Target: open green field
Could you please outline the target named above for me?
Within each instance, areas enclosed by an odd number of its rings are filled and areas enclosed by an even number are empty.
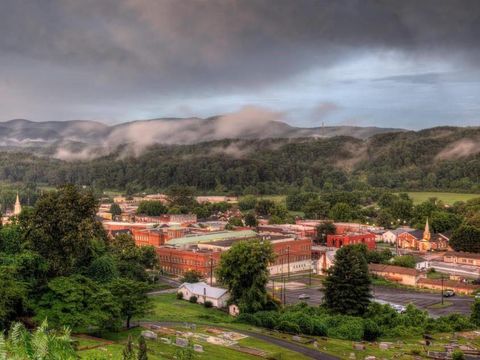
[[[406,192],[412,199],[415,204],[419,204],[420,203],[428,200],[431,198],[436,198],[442,201],[446,204],[451,205],[457,201],[467,201],[474,198],[480,198],[480,194],[462,193],[440,192]],[[266,195],[264,196],[259,196],[259,198],[272,200],[277,203],[285,205],[286,195]]]
[[[446,204],[451,205],[458,201],[467,201],[471,199],[480,197],[480,194],[457,193],[441,192],[406,192],[416,205],[417,204],[426,201],[431,198],[436,198],[442,201]]]

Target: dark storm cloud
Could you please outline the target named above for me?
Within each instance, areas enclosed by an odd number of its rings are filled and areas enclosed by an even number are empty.
[[[158,96],[177,98],[193,93],[208,97],[262,89],[285,81],[310,69],[327,68],[373,51],[395,51],[412,59],[452,61],[466,68],[476,68],[480,62],[480,1],[474,0],[177,0],[1,0],[0,8],[0,96],[7,100],[0,105],[17,109],[14,105],[21,98],[32,105],[31,112],[54,103],[81,109],[77,113],[101,114],[105,107],[114,108],[116,101],[133,103]],[[46,94],[51,94],[51,99],[45,99]]]
[[[204,85],[215,86],[227,83],[234,86],[266,84],[320,64],[328,65],[345,57],[355,56],[356,51],[382,48],[399,50],[417,56],[439,56],[453,52],[472,64],[479,60],[480,18],[480,2],[476,0],[438,0],[408,1],[338,0],[334,1],[308,0],[161,0],[62,0],[56,1],[2,0],[0,7],[0,51],[64,65],[89,69],[94,73],[100,72],[109,80],[150,86],[155,89],[169,90],[182,87]]]

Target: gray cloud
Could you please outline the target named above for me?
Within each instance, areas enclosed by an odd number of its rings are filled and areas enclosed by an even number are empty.
[[[12,113],[24,109],[23,102],[28,103],[28,113],[47,112],[48,108],[65,105],[66,109],[56,111],[57,116],[76,114],[93,117],[110,112],[114,118],[122,116],[114,108],[126,101],[134,108],[141,108],[144,102],[153,103],[158,100],[179,99],[190,94],[200,94],[205,97],[255,90],[260,91],[314,68],[328,68],[366,52],[384,50],[401,52],[406,56],[424,61],[441,59],[456,62],[467,68],[477,68],[480,61],[480,2],[476,0],[334,0],[82,0],[47,0],[43,1],[3,0],[0,4],[0,68],[9,70],[0,75],[0,106]]]

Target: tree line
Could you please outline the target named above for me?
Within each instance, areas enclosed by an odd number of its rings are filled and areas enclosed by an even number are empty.
[[[195,187],[203,191],[238,194],[277,194],[309,184],[318,190],[340,189],[345,190],[363,189],[367,187],[412,190],[440,189],[476,192],[480,191],[480,154],[471,153],[461,157],[449,156],[448,150],[464,139],[478,141],[480,129],[446,128],[436,128],[417,132],[402,132],[377,135],[367,140],[361,140],[349,137],[340,137],[320,139],[298,139],[222,140],[190,145],[157,145],[149,148],[139,156],[122,156],[123,148],[109,155],[86,161],[76,161],[68,162],[46,157],[38,157],[28,153],[0,153],[0,180],[11,182],[42,183],[56,186],[67,183],[91,186],[101,189],[110,188],[125,190],[131,193],[142,191],[159,191],[175,184]]]

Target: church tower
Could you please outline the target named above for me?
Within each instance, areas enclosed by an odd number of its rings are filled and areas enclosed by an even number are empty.
[[[427,218],[425,228],[423,235],[423,239],[429,241],[430,241],[431,237],[431,234],[429,228],[428,216]]]
[[[22,209],[21,204],[19,198],[18,192],[17,191],[16,201],[14,207],[13,215],[18,215],[20,214]]]

